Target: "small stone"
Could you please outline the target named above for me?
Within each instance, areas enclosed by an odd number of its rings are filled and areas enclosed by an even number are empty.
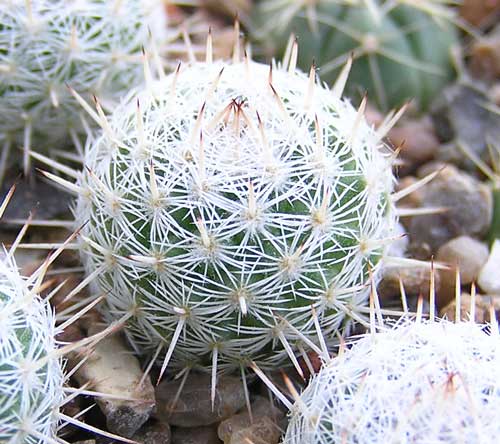
[[[441,285],[437,296],[438,306],[442,307],[455,297],[456,269],[458,266],[461,284],[469,284],[477,279],[482,266],[486,263],[489,254],[488,248],[484,243],[467,236],[460,236],[449,241],[440,247],[436,256],[436,261],[446,264],[451,268],[447,270],[439,270]]]
[[[411,208],[417,207],[421,205],[422,196],[421,188],[412,192],[404,197],[398,201],[398,207]],[[419,180],[415,177],[410,175],[401,178],[397,183],[395,187],[395,191],[397,192],[407,188],[415,184]]]
[[[252,7],[252,0],[233,0],[229,1],[213,0],[202,0],[201,4],[209,10],[217,14],[222,14],[228,17],[233,18],[236,16],[244,18],[243,23],[245,23],[245,17],[248,21],[248,16],[251,11]]]
[[[243,385],[239,378],[224,376],[217,378],[214,407],[212,410],[211,395],[211,375],[190,373],[174,406],[172,405],[176,397],[179,386],[179,381],[164,381],[156,388],[157,410],[157,417],[161,420],[180,427],[194,427],[213,424],[231,416],[244,406],[245,400]]]
[[[133,441],[134,441],[140,444],[171,444],[171,431],[169,425],[161,422],[154,421],[146,424],[133,436]]]
[[[500,106],[500,82],[495,82],[491,87],[489,91],[489,95],[491,98],[491,100],[496,106]]]
[[[146,377],[143,384],[139,386],[143,374],[138,361],[129,351],[120,337],[116,334],[99,341],[90,356],[74,375],[81,385],[91,382],[91,390],[134,400],[111,399],[104,397],[95,398],[97,403],[106,417],[107,428],[113,433],[128,438],[135,434],[149,418],[155,405],[154,390],[150,380]],[[91,335],[100,331],[99,327],[91,326],[87,334]],[[78,361],[73,360],[72,364],[76,365]]]
[[[435,133],[431,119],[427,116],[419,119],[407,119],[396,126],[389,132],[388,137],[394,146],[402,146],[401,153],[401,157],[405,162],[403,167],[403,171],[410,171],[419,165],[432,159],[439,147],[439,141]]]
[[[318,373],[322,366],[323,362],[321,358],[316,352],[311,350],[305,353],[305,356],[299,356],[298,361],[300,367],[302,371],[305,380],[309,380],[311,376],[312,376]]]
[[[500,116],[486,107],[485,103],[489,102],[488,92],[486,88],[480,88],[477,82],[462,82],[447,87],[433,105],[431,112],[437,134],[442,143],[452,141],[464,145],[478,156],[487,155],[487,144],[500,139]],[[440,150],[437,157],[442,160],[473,168],[475,168],[474,163],[465,157],[463,152],[454,144],[447,146],[445,150]]]
[[[500,17],[500,0],[462,0],[460,3],[460,15],[472,25],[479,26],[489,23],[494,23],[495,18]]]
[[[222,422],[218,428],[218,434],[220,439],[226,444],[246,444],[249,442],[256,444],[277,444],[281,436],[281,432],[279,422],[284,418],[284,414],[278,409],[272,406],[267,398],[259,397],[252,403],[252,421],[247,411],[240,413]]]
[[[470,69],[476,78],[478,77],[487,81],[492,81],[500,77],[500,25],[497,25],[489,34],[481,38],[472,45],[471,54],[471,59],[469,65]]]
[[[491,296],[487,295],[481,295],[477,294],[475,302],[475,314],[474,318],[475,322],[483,324],[490,322],[490,307],[493,303],[493,308],[496,314],[497,319],[500,320],[500,295],[495,295]],[[467,321],[470,319],[471,307],[471,294],[462,291],[460,301],[460,316],[462,321]],[[440,311],[440,316],[448,319],[452,321],[456,321],[456,300],[454,299]]]
[[[437,172],[449,166],[448,163],[441,161],[435,160],[425,164],[418,168],[416,175],[419,180],[435,172]],[[422,201],[424,195],[420,194],[420,201]],[[423,189],[419,189],[419,191],[421,190]]]
[[[485,293],[500,295],[500,272],[499,274],[500,266],[500,240],[496,239],[493,244],[488,259],[481,269],[478,279],[478,284]]]
[[[409,229],[409,233],[411,242],[427,244],[432,252],[436,252],[438,248],[449,240],[462,235],[467,235],[473,237],[480,237],[487,233],[491,223],[492,213],[492,197],[490,188],[473,177],[449,164],[429,183],[422,188],[422,207],[442,207],[447,208],[446,212],[413,217]]]
[[[419,309],[419,305],[421,305],[421,310],[424,317],[428,317],[430,313],[430,306],[429,297],[422,295],[411,295],[407,297],[407,303],[409,312],[416,313]],[[434,315],[437,315],[436,306],[434,310]]]
[[[385,301],[399,299],[401,295],[399,280],[401,279],[404,287],[405,293],[408,297],[422,295],[428,295],[430,288],[430,279],[431,273],[430,268],[424,267],[403,267],[389,266],[384,269],[382,279],[377,290],[380,298]],[[435,273],[435,289],[439,291],[440,283],[439,274]]]
[[[200,426],[202,427],[186,428],[175,428],[172,433],[172,444],[220,444],[221,442],[218,437],[217,433],[217,429],[213,426]]]
[[[30,180],[21,180],[16,182],[16,190],[11,199],[9,204],[6,209],[3,217],[5,225],[9,225],[9,220],[16,219],[27,219],[32,212],[34,219],[50,220],[62,215],[69,216],[72,199],[70,194],[59,189],[48,183],[37,179],[34,175]],[[5,181],[0,192],[1,197],[5,195],[14,181]],[[16,224],[11,226],[13,230],[17,232],[20,226]]]

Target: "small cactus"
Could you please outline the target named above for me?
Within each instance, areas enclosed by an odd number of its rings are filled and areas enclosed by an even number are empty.
[[[34,293],[31,285],[20,276],[14,263],[8,256],[0,260],[0,442],[16,444],[45,444],[53,441],[59,421],[59,409],[64,399],[63,383],[64,379],[61,359],[56,353],[55,330],[55,319],[49,304]]]
[[[358,97],[366,91],[382,110],[401,105],[405,101],[413,97],[420,108],[425,108],[434,96],[453,75],[451,59],[451,46],[458,43],[453,10],[445,2],[430,0],[417,1],[397,0],[355,0],[351,1],[335,0],[273,0],[260,2],[254,15],[253,36],[273,56],[285,53],[290,32],[297,36],[301,49],[299,53],[299,67],[308,67],[314,59],[318,66],[322,80],[330,82],[351,54],[356,60],[349,80],[348,93],[352,96]]]
[[[142,49],[151,45],[150,32],[157,47],[166,39],[166,24],[162,1],[154,0],[7,0],[0,3],[0,128],[0,140],[3,144],[1,169],[5,169],[8,151],[17,143],[25,148],[25,165],[29,156],[30,145],[33,144],[37,151],[63,148],[71,141],[80,147],[80,136],[85,135],[92,121],[84,121],[78,104],[71,95],[68,86],[73,88],[88,99],[95,95],[100,97],[103,105],[113,106],[130,87],[141,82],[143,78]]]
[[[345,72],[333,92],[316,83],[314,70],[307,76],[290,68],[270,67],[247,60],[230,63],[213,62],[209,54],[206,62],[193,63],[139,91],[133,91],[108,119],[102,118],[103,134],[90,145],[85,158],[86,168],[77,183],[68,187],[79,194],[75,216],[82,229],[82,249],[89,282],[96,280],[107,294],[105,311],[110,319],[131,313],[126,332],[136,351],[163,358],[163,369],[171,358],[177,367],[243,368],[253,361],[271,369],[290,356],[296,365],[293,349],[301,350],[301,338],[316,337],[315,318],[329,336],[349,328],[351,318],[363,319],[370,272],[376,281],[386,245],[390,242],[396,215],[390,195],[393,185],[392,154],[383,151],[379,135],[347,101],[340,99]],[[312,306],[318,317],[311,316]]]
[[[62,344],[59,340],[65,329],[78,321],[99,302],[99,298],[81,307],[78,303],[73,307],[66,307],[63,322],[55,314],[48,300],[61,289],[61,285],[55,288],[46,299],[39,295],[48,284],[44,279],[48,268],[64,250],[67,243],[78,234],[74,232],[68,240],[48,256],[42,265],[28,278],[21,276],[13,258],[17,248],[28,226],[29,220],[8,252],[2,247],[0,254],[0,442],[7,444],[55,444],[63,441],[57,435],[65,425],[70,424],[117,441],[132,442],[127,439],[97,428],[65,414],[62,410],[63,406],[80,394],[95,395],[103,399],[109,398],[120,399],[117,395],[91,391],[85,386],[81,388],[68,387],[67,383],[71,374],[64,371],[66,363],[62,356],[77,350],[81,353],[78,359],[87,360],[98,342],[117,331],[121,325],[119,321],[90,336],[74,342]],[[14,184],[0,204],[0,219],[3,214],[15,190]],[[76,287],[65,296],[67,301],[80,290]],[[72,371],[81,365],[78,361]]]
[[[500,402],[500,339],[496,320],[489,326],[476,324],[472,321],[455,323],[445,320],[412,320],[405,318],[394,324],[386,323],[380,332],[368,334],[354,343],[351,349],[345,350],[326,364],[314,378],[292,407],[290,421],[283,444],[324,444],[328,443],[359,444],[381,444],[396,443],[491,444],[498,442]]]

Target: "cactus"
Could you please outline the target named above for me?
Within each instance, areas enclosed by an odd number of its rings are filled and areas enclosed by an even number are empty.
[[[20,276],[12,260],[7,256],[0,261],[0,442],[22,444],[44,444],[53,441],[59,417],[59,410],[64,398],[63,386],[64,378],[61,360],[55,352],[55,319],[49,305],[33,292],[30,284]]]
[[[350,78],[348,91],[351,96],[358,96],[366,91],[382,110],[401,105],[403,101],[413,98],[422,110],[453,75],[450,48],[458,43],[453,10],[446,6],[446,2],[430,0],[417,1],[397,0],[315,0],[311,1],[297,0],[273,0],[260,2],[254,15],[253,36],[273,56],[285,53],[290,32],[294,32],[300,44],[299,66],[307,67],[314,59],[319,67],[322,80],[329,82],[335,77],[337,70],[351,54],[357,59]]]
[[[339,98],[346,71],[333,92],[316,83],[314,69],[308,76],[296,71],[294,66],[273,68],[248,60],[227,63],[208,60],[190,64],[139,91],[133,91],[108,119],[96,113],[80,98],[84,107],[100,121],[104,133],[87,148],[84,170],[76,184],[57,179],[79,195],[75,216],[78,225],[83,224],[81,249],[88,274],[87,283],[96,281],[107,295],[104,311],[109,319],[131,313],[125,331],[136,352],[163,358],[163,371],[171,357],[173,365],[218,369],[244,368],[253,361],[269,369],[283,362],[288,354],[296,365],[295,352],[316,332],[312,306],[325,333],[332,336],[349,328],[352,319],[363,319],[370,272],[375,281],[397,217],[390,195],[393,186],[392,153],[381,151],[380,133],[371,128],[349,102]]]
[[[476,324],[472,321],[454,323],[446,320],[411,320],[405,317],[396,323],[385,323],[381,332],[372,332],[355,342],[353,346],[328,362],[310,382],[308,386],[292,407],[291,418],[283,444],[311,444],[334,443],[352,444],[421,443],[471,444],[475,443],[492,444],[498,441],[500,401],[500,339],[497,322],[494,318],[490,326]]]
[[[81,110],[68,89],[68,84],[89,99],[94,95],[100,96],[102,104],[113,106],[130,87],[141,82],[143,74],[142,59],[142,48],[155,44],[159,46],[166,38],[166,25],[162,2],[157,0],[36,0],[7,0],[0,3],[0,113],[2,117],[0,124],[0,140],[3,144],[1,170],[5,170],[8,153],[14,144],[19,144],[25,148],[25,169],[28,164],[31,141],[37,150],[64,149],[70,140],[81,148],[81,136],[86,135],[91,122],[83,122]],[[154,40],[149,37],[150,31]]]
[[[73,234],[56,250],[49,255],[41,266],[28,278],[21,276],[13,258],[31,220],[28,220],[8,252],[2,247],[0,254],[0,442],[7,444],[52,444],[65,442],[57,436],[66,424],[70,424],[117,441],[133,442],[127,439],[97,428],[65,414],[61,408],[80,394],[93,395],[103,399],[109,398],[120,399],[118,395],[88,390],[87,386],[76,388],[66,386],[70,375],[89,357],[97,343],[122,327],[119,321],[93,335],[74,342],[61,343],[59,339],[65,329],[78,321],[99,302],[99,298],[95,299],[80,300],[74,307],[66,307],[63,314],[64,322],[56,316],[48,302],[63,286],[57,286],[45,299],[40,296],[41,290],[48,287],[44,279],[49,267],[64,250],[66,246],[78,233]],[[63,355],[79,350],[81,362],[76,363],[71,372],[66,373]],[[0,219],[3,214],[15,190],[14,184],[0,204]],[[64,299],[69,300],[80,290],[76,286]]]

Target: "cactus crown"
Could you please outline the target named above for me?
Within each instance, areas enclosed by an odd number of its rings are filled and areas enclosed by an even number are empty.
[[[492,334],[487,333],[484,326],[472,322],[422,321],[403,318],[396,324],[386,323],[379,333],[371,333],[354,343],[353,347],[330,361],[314,378],[292,408],[291,417],[284,444],[315,444],[338,443],[374,444],[411,442],[416,443],[495,443],[498,435],[498,414],[500,406],[500,384],[498,380],[500,369],[500,338],[496,321],[491,325]]]
[[[46,444],[54,438],[59,416],[59,410],[64,398],[63,386],[64,378],[60,359],[54,354],[55,346],[55,320],[52,311],[47,303],[34,294],[28,282],[20,276],[13,262],[8,256],[0,261],[0,442],[23,444]]]
[[[316,337],[311,305],[316,309],[322,328],[330,334],[349,325],[348,318],[357,317],[366,300],[369,269],[376,274],[396,217],[389,195],[392,189],[391,157],[381,151],[379,136],[350,104],[316,82],[313,69],[309,78],[292,67],[288,70],[247,61],[232,63],[212,62],[209,56],[206,63],[196,62],[140,91],[133,91],[108,120],[102,120],[103,134],[86,150],[86,168],[74,190],[81,192],[75,214],[77,223],[87,222],[82,231],[84,257],[90,281],[96,278],[108,295],[106,313],[113,318],[127,312],[133,314],[126,331],[137,351],[158,356],[166,348],[164,367],[172,355],[177,366],[240,367],[255,359],[269,367],[282,361],[300,343],[299,337]]]

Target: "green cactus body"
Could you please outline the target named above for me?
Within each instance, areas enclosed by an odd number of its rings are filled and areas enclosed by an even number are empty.
[[[323,81],[331,82],[336,76],[339,68],[352,53],[357,62],[353,66],[347,92],[357,98],[367,91],[369,96],[382,109],[399,106],[406,100],[414,98],[421,109],[425,108],[436,94],[453,76],[450,48],[457,43],[457,32],[448,20],[452,10],[443,5],[428,5],[406,2],[375,1],[370,9],[363,0],[354,2],[319,0],[309,2],[289,0],[262,1],[254,15],[254,37],[274,55],[284,52],[291,31],[298,37],[300,48],[298,62],[303,69],[308,69],[314,59]]]
[[[32,294],[26,282],[22,279],[9,259],[3,259],[0,263],[0,442],[20,444],[45,444],[53,440],[58,423],[59,408],[64,400],[63,384],[64,378],[60,360],[55,354],[55,320],[47,302]]]
[[[299,347],[300,335],[316,338],[311,306],[316,308],[321,326],[329,336],[344,330],[365,306],[369,269],[375,277],[395,222],[395,212],[389,197],[392,187],[391,157],[381,152],[378,136],[349,104],[301,73],[285,71],[248,61],[244,63],[195,63],[139,92],[132,92],[124,104],[111,115],[105,133],[91,145],[86,155],[86,169],[78,184],[82,191],[76,211],[76,222],[85,223],[82,231],[84,258],[90,278],[96,277],[103,291],[108,292],[106,312],[112,319],[133,312],[125,331],[138,352],[158,352],[178,340],[172,357],[177,366],[198,365],[204,368],[217,359],[221,367],[234,368],[253,360],[271,368],[284,360],[287,346]]]
[[[72,142],[78,144],[80,136],[86,135],[94,121],[84,121],[80,107],[72,96],[68,87],[72,87],[90,101],[93,95],[100,97],[103,106],[113,107],[130,87],[143,82],[142,49],[151,45],[150,31],[158,46],[166,39],[166,24],[162,2],[155,0],[130,0],[118,1],[96,0],[39,0],[35,1],[7,0],[0,3],[0,113],[2,117],[0,124],[0,140],[4,144],[2,151],[8,151],[15,143],[24,146],[32,144],[36,151],[62,149]]]

